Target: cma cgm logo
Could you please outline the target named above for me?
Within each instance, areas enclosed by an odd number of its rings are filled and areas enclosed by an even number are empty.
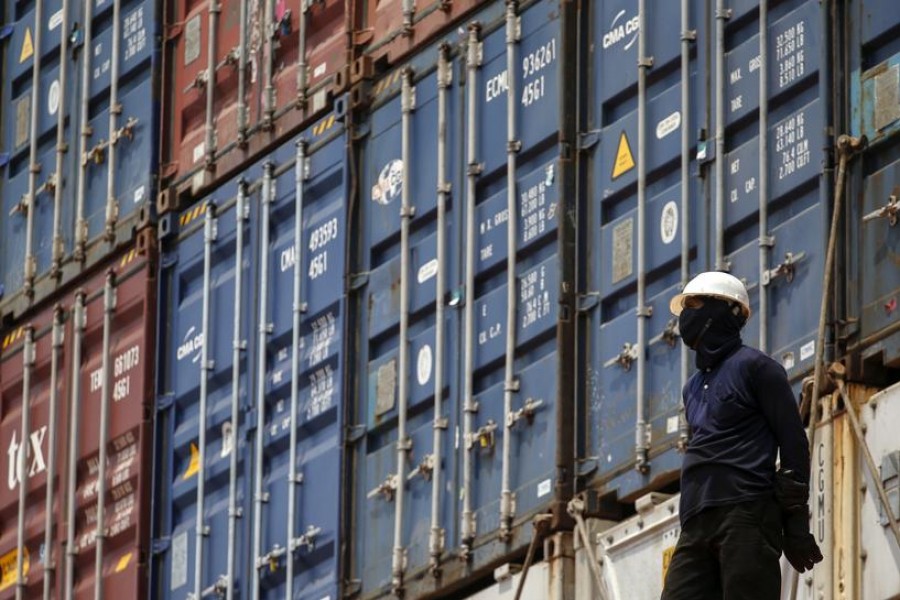
[[[31,461],[28,473],[29,478],[47,470],[42,446],[48,426],[44,426],[30,434],[28,442],[20,443],[17,439],[18,432],[14,431],[8,449],[8,488],[13,491],[18,483],[22,481],[22,477],[19,468],[20,453],[28,451],[26,458],[30,455]],[[27,450],[30,445],[30,451]]]
[[[621,10],[614,18],[608,31],[603,35],[602,42],[603,50],[608,49],[627,40],[622,50],[627,50],[634,44],[637,39],[640,27],[639,17],[636,15],[626,20],[625,18],[625,10]]]
[[[176,353],[177,361],[181,361],[186,358],[192,355],[191,362],[196,363],[200,358],[200,351],[204,342],[204,337],[203,332],[196,333],[196,328],[192,325],[185,334],[182,342],[178,347]]]

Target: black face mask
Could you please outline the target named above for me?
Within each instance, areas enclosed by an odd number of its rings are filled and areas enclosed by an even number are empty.
[[[679,318],[679,329],[683,342],[697,352],[696,361],[698,368],[708,368],[715,365],[735,348],[741,344],[740,331],[744,323],[743,315],[735,314],[732,305],[725,301],[714,298],[704,298],[704,305],[698,308],[684,308]]]

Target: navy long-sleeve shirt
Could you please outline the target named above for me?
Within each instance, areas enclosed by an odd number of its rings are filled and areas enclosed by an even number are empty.
[[[741,346],[714,367],[697,371],[688,381],[683,390],[686,417],[692,433],[683,462],[681,481],[680,518],[682,523],[705,508],[749,500],[771,494],[776,470],[776,458],[780,449],[781,468],[793,470],[808,481],[809,453],[807,440],[793,392],[784,369],[766,354],[746,346]]]

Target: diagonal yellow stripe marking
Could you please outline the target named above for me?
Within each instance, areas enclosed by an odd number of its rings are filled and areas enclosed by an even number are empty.
[[[132,553],[130,552],[120,558],[115,569],[115,573],[119,573],[125,570],[130,562],[132,557]]]

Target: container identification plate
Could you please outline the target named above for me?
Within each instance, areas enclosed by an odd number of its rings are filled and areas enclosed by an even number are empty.
[[[187,583],[188,544],[187,531],[183,531],[172,540],[172,555],[170,588],[172,591],[176,590]]]
[[[185,67],[199,58],[200,54],[201,32],[201,22],[199,14],[191,18],[185,26],[185,38],[184,61]]]
[[[396,361],[392,360],[378,368],[376,384],[376,397],[375,414],[379,416],[387,412],[393,408],[394,404],[394,395],[396,383]]]
[[[632,263],[633,241],[633,219],[628,219],[615,226],[613,231],[612,250],[612,283],[616,283],[626,278],[632,274],[633,270]]]

